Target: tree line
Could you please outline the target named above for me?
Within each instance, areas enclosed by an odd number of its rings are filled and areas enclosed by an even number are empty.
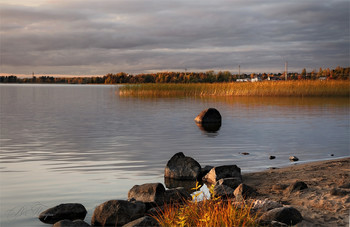
[[[203,83],[226,82],[234,82],[240,79],[250,79],[257,78],[260,80],[285,80],[285,73],[276,73],[272,74],[262,73],[258,74],[254,73],[250,74],[233,74],[228,71],[220,71],[216,73],[213,70],[205,72],[169,72],[147,73],[132,75],[122,72],[115,74],[110,73],[100,77],[96,76],[92,77],[55,77],[45,76],[26,78],[21,78],[14,75],[8,76],[0,76],[0,83],[47,83],[70,84],[123,84],[130,83],[128,84],[139,83]],[[339,66],[331,70],[329,68],[325,69],[320,68],[318,71],[314,70],[308,73],[304,67],[301,73],[296,73],[290,72],[287,76],[287,80],[316,80],[320,79],[329,80],[350,80],[350,67],[343,68]]]

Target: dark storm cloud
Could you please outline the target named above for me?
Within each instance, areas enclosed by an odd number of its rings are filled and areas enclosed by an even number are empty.
[[[45,4],[35,7],[0,4],[1,26],[1,71],[11,73],[25,73],[42,70],[53,73],[71,74],[72,70],[79,74],[103,74],[120,71],[135,72],[166,70],[206,70],[213,69],[234,71],[239,63],[248,71],[282,71],[285,60],[288,60],[291,68],[299,71],[305,67],[313,68],[343,66],[349,65],[349,2],[339,0],[294,2],[273,0],[263,1],[193,1],[151,0],[111,1],[103,0],[63,1],[49,1]]]

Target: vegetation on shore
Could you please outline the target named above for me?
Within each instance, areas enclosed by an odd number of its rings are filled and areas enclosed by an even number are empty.
[[[202,83],[180,84],[149,84],[127,85],[120,88],[118,93],[122,96],[127,96],[160,97],[175,97],[180,96],[184,97],[195,96],[256,96],[260,97],[271,96],[296,97],[349,97],[350,93],[350,81],[318,81],[305,80],[301,81],[267,81],[251,83],[246,82],[244,83]]]
[[[71,84],[129,84],[152,83],[210,83],[233,82],[246,79],[271,80],[285,80],[285,73],[262,73],[240,74],[234,74],[228,71],[223,71],[215,72],[211,70],[206,72],[169,72],[145,73],[133,75],[122,72],[115,74],[110,73],[104,76],[84,77],[85,76],[75,77],[59,77],[45,76],[35,77],[34,75],[30,78],[20,78],[14,75],[8,76],[0,76],[0,83],[48,83]],[[334,69],[324,69],[320,68],[318,71],[314,70],[308,73],[304,67],[301,73],[289,72],[287,76],[287,80],[350,80],[350,67],[341,67],[339,66]]]
[[[210,188],[211,199],[207,199],[204,195],[203,200],[199,201],[199,197],[202,192],[198,192],[193,195],[193,201],[184,201],[184,204],[173,203],[164,205],[163,209],[160,209],[157,214],[153,215],[153,218],[155,218],[161,226],[234,226],[258,226],[258,215],[252,213],[252,205],[248,205],[244,203],[235,203],[233,199],[228,198],[224,199],[215,195],[214,190],[214,186]],[[199,189],[200,185],[197,184],[196,188]]]

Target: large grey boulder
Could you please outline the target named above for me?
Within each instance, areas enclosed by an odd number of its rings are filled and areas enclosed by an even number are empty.
[[[196,180],[200,174],[201,172],[201,167],[199,163],[197,161],[190,157],[185,156],[182,152],[179,152],[174,155],[168,162],[165,168],[164,175],[164,177],[182,180]]]
[[[131,202],[123,200],[111,200],[101,204],[95,208],[91,221],[91,226],[120,226],[126,224],[143,216],[144,216],[146,208],[145,204],[141,202]]]
[[[217,109],[213,108],[209,108],[209,109],[204,110],[195,118],[195,122],[201,124],[221,124],[222,119],[221,115]]]
[[[262,221],[276,221],[284,223],[288,225],[295,225],[303,220],[302,216],[298,210],[292,207],[279,207],[281,208],[276,208],[268,211],[261,216],[260,219]]]
[[[60,221],[55,223],[52,227],[89,227],[91,226],[87,223],[81,220],[73,220],[75,221],[67,220],[62,220]]]
[[[221,179],[226,178],[237,178],[242,179],[241,170],[240,168],[235,165],[223,165],[225,166],[220,166],[212,168],[203,178],[203,180],[212,184],[214,184]]]
[[[165,189],[162,183],[148,183],[148,184],[136,185],[131,188],[128,193],[128,198],[129,200],[134,199],[137,201],[155,203],[159,204],[163,204],[164,202],[164,197]]]
[[[39,214],[39,220],[43,222],[49,224],[53,224],[61,220],[67,219],[68,220],[74,220],[79,219],[84,220],[85,217],[87,213],[87,211],[83,205],[78,203],[69,203],[65,204],[61,204],[57,206],[48,209]]]

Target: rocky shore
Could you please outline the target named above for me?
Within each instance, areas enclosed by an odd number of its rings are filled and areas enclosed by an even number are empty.
[[[262,199],[267,198],[274,201],[277,201],[285,205],[290,205],[297,209],[303,215],[303,221],[297,224],[299,226],[349,226],[350,198],[350,158],[344,158],[332,160],[315,162],[303,164],[297,164],[292,166],[279,169],[273,169],[261,172],[244,174],[242,179],[246,184],[258,189],[259,195],[254,199]],[[288,186],[295,185],[296,182],[303,182],[308,187],[300,190]],[[303,186],[299,183],[299,187]]]
[[[189,189],[194,182],[203,180],[205,184],[213,187],[216,195],[222,198],[231,198],[236,202],[244,202],[253,204],[253,211],[259,211],[259,218],[256,223],[261,226],[289,226],[297,224],[299,226],[349,226],[350,196],[350,158],[341,159],[303,164],[297,164],[289,167],[278,169],[271,169],[263,172],[242,174],[240,168],[235,165],[230,165],[213,167],[209,166],[203,167],[194,159],[180,152],[171,157],[164,170],[165,178],[165,186],[160,183],[151,183],[140,185],[136,185],[128,191],[128,200],[110,200],[96,206],[91,221],[91,225],[83,221],[87,212],[82,204],[61,204],[42,212],[39,216],[40,221],[57,227],[88,226],[160,226],[152,216],[165,204],[181,203],[192,198]],[[183,182],[185,187],[176,187]]]

